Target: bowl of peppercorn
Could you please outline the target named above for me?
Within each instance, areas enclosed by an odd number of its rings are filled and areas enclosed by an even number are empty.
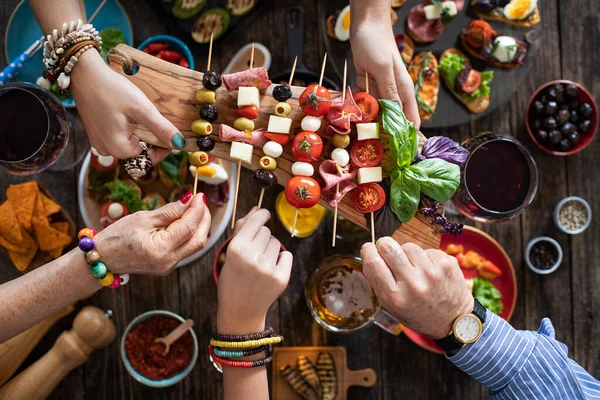
[[[585,200],[576,196],[571,196],[565,198],[559,202],[555,208],[554,217],[555,223],[559,229],[568,234],[572,235],[581,233],[587,229],[591,222],[592,216],[591,208]]]
[[[563,252],[559,243],[551,237],[537,237],[529,242],[525,251],[525,260],[529,268],[536,273],[544,275],[552,273],[561,265],[563,257]]]
[[[566,156],[578,153],[591,143],[597,131],[598,113],[597,106],[591,94],[582,86],[575,82],[567,80],[557,80],[548,82],[537,89],[529,101],[526,114],[526,126],[531,139],[543,150],[553,155]]]

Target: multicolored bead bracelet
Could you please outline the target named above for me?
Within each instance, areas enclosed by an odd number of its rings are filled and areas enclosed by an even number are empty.
[[[91,267],[91,273],[93,277],[97,279],[102,286],[114,289],[126,284],[129,282],[129,275],[125,274],[121,275],[112,273],[108,271],[106,265],[101,261],[99,253],[95,249],[95,244],[93,239],[97,233],[95,229],[89,227],[80,230],[78,234],[78,246],[85,254],[86,261]]]
[[[245,357],[253,355],[272,349],[272,345],[264,345],[254,349],[246,350],[224,350],[218,347],[214,347],[214,352],[216,356],[224,358],[238,358]]]
[[[239,342],[220,341],[220,340],[211,339],[210,344],[216,347],[232,349],[249,349],[254,348],[265,345],[272,344],[277,344],[283,342],[283,337],[279,335],[275,336],[256,340],[251,340]]]
[[[262,332],[242,335],[228,335],[216,333],[213,335],[213,339],[221,341],[234,342],[240,342],[252,340],[257,340],[265,338],[272,336],[273,332],[273,328],[269,326],[269,328]]]
[[[214,346],[211,344],[209,347],[209,353],[211,358],[213,362],[220,364],[220,366],[225,366],[239,368],[254,368],[258,367],[263,366],[271,362],[273,358],[272,347],[270,350],[272,351],[267,350],[266,358],[260,360],[248,361],[243,361],[231,360],[223,358],[216,356],[214,350]]]

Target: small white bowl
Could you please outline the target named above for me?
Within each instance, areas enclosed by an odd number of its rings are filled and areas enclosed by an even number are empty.
[[[561,265],[563,258],[563,252],[561,246],[555,239],[544,236],[532,239],[528,244],[525,251],[525,260],[527,265],[530,269],[538,274],[546,275],[551,273],[555,271]],[[557,249],[558,257],[556,262],[553,266],[548,269],[539,269],[534,266],[531,261],[530,256],[530,252],[533,246],[537,243],[542,241],[546,241],[553,245]]]
[[[586,230],[590,224],[592,219],[592,211],[590,206],[583,198],[576,196],[572,196],[562,199],[556,206],[554,212],[554,220],[557,227],[562,231],[568,234],[574,235],[579,234]],[[566,203],[571,201],[578,202],[584,206],[587,212],[587,219],[585,223],[580,228],[573,230],[569,230],[561,224],[559,218],[559,214],[561,209]]]

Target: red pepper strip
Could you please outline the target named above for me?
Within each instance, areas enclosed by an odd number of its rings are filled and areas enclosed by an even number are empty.
[[[149,52],[148,47],[146,47],[141,50],[144,52],[150,54],[150,50]]]
[[[179,60],[179,65],[186,68],[189,68],[189,64],[185,58],[181,58],[180,62]]]
[[[156,53],[162,50],[166,50],[169,49],[169,45],[164,43],[151,43],[146,47],[150,53]]]
[[[169,50],[160,50],[156,56],[159,58],[172,63],[178,64],[180,59],[182,58],[181,54],[175,51]]]

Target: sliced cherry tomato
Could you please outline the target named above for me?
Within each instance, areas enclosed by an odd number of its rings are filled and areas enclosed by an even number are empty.
[[[172,50],[160,50],[155,56],[163,60],[173,63],[178,64],[182,56],[180,53]]]
[[[486,22],[482,20],[472,20],[469,24],[466,29],[466,34],[465,38],[469,45],[476,49],[479,49],[487,45],[491,40],[494,34],[494,32],[490,25]]]
[[[383,147],[379,139],[368,139],[366,140],[359,140],[354,143],[351,149],[350,155],[353,163],[359,168],[368,167],[373,167],[379,165],[384,155]]]
[[[290,138],[288,134],[268,132],[264,134],[264,136],[271,140],[275,141],[283,146],[287,145],[290,141]]]
[[[111,164],[107,166],[100,164],[99,158],[101,157],[105,160],[109,157],[100,156],[96,156],[93,152],[91,155],[91,164],[94,169],[95,170],[99,172],[107,172],[114,169],[117,165],[119,161],[119,159],[113,157],[113,160]]]
[[[162,50],[167,50],[169,47],[169,45],[165,43],[151,43],[144,49],[147,49],[149,53],[151,53],[153,54],[158,52]]]
[[[296,176],[291,178],[286,185],[285,194],[288,203],[297,208],[309,208],[318,203],[321,193],[320,187],[316,180],[310,177],[302,176]]]
[[[356,210],[364,214],[376,211],[382,208],[385,204],[386,196],[384,190],[376,183],[366,183],[360,185],[354,190],[353,203]]]
[[[331,97],[329,91],[325,87],[313,84],[305,89],[299,98],[299,102],[302,110],[306,115],[319,117],[326,114],[329,110],[331,106]]]
[[[129,215],[129,211],[127,207],[124,203],[115,201],[109,201],[102,206],[100,214],[100,220],[103,224],[104,228],[114,223],[118,220],[128,215]],[[108,210],[111,204],[118,203],[123,207],[123,215],[115,219],[110,218],[108,214]]]
[[[321,137],[317,134],[313,132],[304,131],[297,134],[294,138],[292,146],[292,153],[293,157],[296,161],[309,162],[313,162],[318,160],[322,152],[323,144]]]
[[[466,93],[471,93],[478,89],[482,82],[482,78],[479,72],[473,69],[471,69],[468,74],[467,78],[461,86],[462,91]]]
[[[185,58],[181,58],[180,62],[179,60],[179,65],[185,68],[189,68],[189,64],[187,60]]]
[[[259,114],[259,111],[257,106],[253,105],[250,105],[235,109],[235,113],[238,115],[252,120],[257,118]]]
[[[373,96],[365,92],[361,92],[353,96],[355,101],[363,113],[363,117],[361,122],[366,123],[373,121],[377,117],[379,110],[379,104],[377,100]]]

